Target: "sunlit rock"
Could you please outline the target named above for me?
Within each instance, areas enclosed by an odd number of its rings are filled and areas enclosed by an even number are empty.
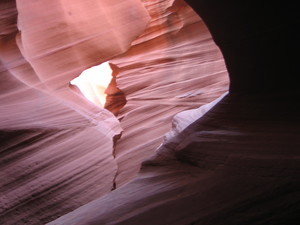
[[[109,61],[121,68],[117,78],[118,87],[125,93],[127,102],[118,115],[121,120],[121,125],[123,129],[122,137],[114,148],[119,171],[115,181],[118,188],[134,177],[139,170],[143,160],[155,154],[155,149],[162,143],[164,135],[170,130],[173,116],[181,111],[197,108],[216,99],[228,90],[228,77],[222,54],[212,40],[209,32],[204,23],[194,11],[183,1],[155,1],[144,1],[145,6],[149,12],[151,19],[149,25],[143,34],[136,39],[129,51]]]
[[[110,66],[108,61],[97,66],[92,67],[84,71],[76,78],[70,81],[71,84],[77,86],[85,97],[90,101],[97,105],[101,107],[104,107],[106,100],[106,96],[105,91],[112,79],[112,70]]]
[[[113,140],[122,130],[118,121],[112,113],[91,103],[70,87],[70,81],[86,69],[126,51],[134,39],[141,34],[147,25],[149,18],[147,11],[139,1],[132,0],[124,2],[104,1],[52,1],[48,2],[32,1],[1,1],[0,40],[1,104],[0,121],[0,152],[1,156],[0,163],[1,168],[0,181],[0,224],[43,224],[111,191],[114,187],[114,181],[117,165],[113,155]]]
[[[290,57],[299,49],[297,32],[298,14],[292,4],[278,3],[268,4],[260,2],[186,0],[198,10],[203,10],[203,21],[184,0],[127,0],[94,0],[12,1],[6,0],[0,2],[0,99],[1,103],[0,114],[0,224],[10,225],[21,224],[81,225],[90,224],[150,225],[221,224],[239,225],[244,224],[292,225],[299,212],[299,136],[300,118],[296,77],[299,73],[296,57]],[[69,83],[89,68],[102,64],[111,70],[104,86],[89,80],[78,86]],[[230,89],[228,93],[229,82],[227,70],[230,76]]]
[[[296,5],[289,1],[285,3],[269,3],[258,1],[245,2],[237,1],[215,1],[187,0],[203,17],[223,53],[230,77],[230,91],[215,102],[193,111],[197,114],[180,113],[174,118],[179,122],[174,134],[170,135],[150,158],[143,161],[141,171],[126,185],[126,176],[134,173],[125,162],[131,162],[138,159],[145,149],[152,149],[156,145],[148,141],[150,136],[155,137],[154,130],[157,134],[162,126],[162,120],[155,120],[158,114],[164,112],[164,119],[168,115],[156,105],[164,104],[173,109],[172,101],[166,97],[169,91],[177,98],[176,106],[184,104],[201,97],[206,93],[220,89],[219,85],[208,83],[219,70],[216,58],[212,59],[211,51],[206,51],[205,29],[198,23],[197,30],[202,30],[197,39],[201,44],[201,54],[189,61],[188,57],[176,43],[177,39],[171,34],[160,37],[163,25],[162,21],[168,21],[171,28],[177,17],[171,21],[168,16],[171,0],[161,3],[156,15],[154,1],[146,2],[153,17],[161,13],[165,15],[164,20],[155,20],[156,29],[141,37],[152,43],[160,43],[160,47],[165,46],[158,41],[168,37],[168,47],[166,52],[160,52],[158,45],[144,53],[140,47],[131,49],[126,57],[120,58],[119,65],[126,65],[131,73],[120,74],[119,83],[127,95],[128,102],[124,109],[121,123],[124,127],[124,134],[116,146],[116,158],[119,164],[116,182],[124,185],[103,197],[95,200],[52,222],[48,225],[71,225],[78,224],[163,225],[167,224],[178,225],[254,224],[273,225],[293,225],[299,221],[299,183],[300,115],[299,94],[295,80],[299,73],[299,66],[292,53],[299,50],[299,16]],[[149,66],[145,72],[154,76],[161,67],[165,79],[148,79],[146,83],[155,88],[140,84],[135,86],[129,82],[129,75],[141,80],[137,72],[142,71],[140,63],[132,63],[143,59],[144,54],[148,54],[147,61]],[[194,63],[198,66],[194,68],[202,79],[197,90],[189,89],[188,81],[180,81],[179,68],[183,68],[184,74],[191,73]],[[185,88],[185,92],[178,93],[176,88],[168,82],[171,76],[176,76],[179,83]],[[191,34],[180,46],[186,44],[194,49],[197,45]],[[143,111],[149,117],[143,118],[137,126],[130,117],[141,115]],[[210,91],[200,90],[204,82]],[[214,62],[215,68],[209,67],[210,58]],[[169,69],[177,62],[177,71]],[[148,102],[157,103],[147,107]],[[132,149],[130,154],[123,149]],[[175,37],[182,37],[178,31]],[[180,28],[183,23],[176,23]],[[186,61],[190,67],[184,66]],[[181,30],[186,30],[184,25]],[[124,135],[131,143],[127,142]]]

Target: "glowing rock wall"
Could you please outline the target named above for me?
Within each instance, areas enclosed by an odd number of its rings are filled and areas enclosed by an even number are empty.
[[[223,51],[222,55],[205,24],[183,0],[80,1],[62,0],[48,1],[1,1],[0,40],[1,80],[0,145],[0,224],[43,224],[68,225],[101,224],[142,225],[225,224],[236,225],[245,224],[294,225],[295,219],[299,219],[299,171],[300,128],[299,95],[296,82],[291,82],[299,73],[295,58],[287,58],[299,46],[296,33],[297,14],[287,13],[296,11],[288,5],[268,5],[257,0],[247,4],[240,1],[221,1],[189,0],[198,11],[203,9],[213,36]],[[126,95],[127,103],[120,111],[113,108],[115,99],[111,98],[110,107],[117,118],[109,112],[90,103],[71,89],[68,83],[85,69],[109,59],[118,68],[113,80],[115,86],[106,90],[112,95],[121,91]],[[291,24],[283,29],[269,29],[261,35],[266,37],[262,43],[259,34],[246,39],[231,22],[241,22],[254,23],[253,32],[259,27],[261,31],[269,27],[260,24]],[[229,68],[231,90],[213,107],[206,105],[228,91],[228,79],[223,55]],[[284,20],[271,20],[278,9],[285,15]],[[233,17],[227,15],[238,17],[225,25],[238,33],[227,32],[222,24]],[[256,11],[259,17],[252,17],[252,9],[254,2],[262,6]],[[226,37],[232,37],[233,42],[227,42],[218,35],[220,27]],[[195,109],[176,115],[172,125],[172,117],[177,113],[188,109]],[[285,35],[267,36],[274,31]],[[219,22],[213,13],[224,16]],[[238,9],[248,10],[248,14],[241,14]],[[265,13],[270,16],[262,23]],[[270,64],[275,59],[276,65]]]
[[[116,180],[117,187],[125,183],[136,174],[140,167],[141,162],[155,153],[155,149],[162,143],[164,134],[170,130],[172,117],[179,112],[189,109],[195,108],[212,101],[228,90],[228,77],[222,54],[212,40],[210,34],[202,20],[184,1],[155,1],[143,1],[151,17],[149,25],[143,34],[133,42],[133,46],[125,53],[110,61],[115,64],[121,69],[117,79],[118,86],[125,94],[127,103],[118,116],[121,120],[121,125],[124,130],[122,136],[115,148],[115,154],[118,165],[118,173]]]
[[[76,208],[108,192],[113,188],[117,165],[113,156],[113,136],[119,134],[122,130],[117,119],[109,112],[90,103],[72,90],[69,86],[69,82],[86,68],[100,63],[127,50],[135,38],[143,32],[149,20],[148,13],[140,2],[134,1],[119,2],[115,1],[16,1],[1,1],[0,42],[1,101],[0,124],[1,130],[0,137],[1,171],[0,224],[42,224]],[[134,20],[134,27],[130,26]]]
[[[143,161],[141,170],[131,181],[114,191],[48,224],[55,225],[113,224],[128,225],[166,225],[228,225],[252,224],[271,225],[292,225],[299,223],[300,197],[299,167],[300,131],[300,110],[298,84],[294,82],[299,73],[298,60],[291,56],[294,51],[299,52],[299,16],[296,5],[291,1],[276,3],[257,1],[250,2],[213,0],[186,0],[191,3],[207,23],[224,56],[231,80],[229,92],[207,112],[201,115],[211,104],[198,109],[178,114],[175,118],[173,131],[150,159]],[[190,39],[183,38],[180,43],[175,37],[182,37],[181,31],[187,31],[178,20],[180,13],[174,15],[168,1],[148,1],[147,8],[153,17],[158,14],[155,6],[159,5],[159,13],[171,15],[164,17],[170,26],[179,28],[179,32],[166,38],[170,47],[164,52],[170,52],[169,57],[156,57],[163,55],[159,45],[153,45],[153,54],[148,56],[150,68],[141,70],[141,65],[133,62],[144,60],[148,52],[129,52],[127,56],[132,57],[127,67],[136,80],[144,80],[141,71],[148,73],[146,85],[134,86],[129,80],[129,74],[120,73],[119,82],[128,96],[128,102],[122,111],[124,117],[121,122],[124,128],[124,134],[116,146],[116,158],[119,163],[117,183],[122,184],[128,175],[135,172],[124,169],[132,166],[123,162],[131,162],[139,158],[150,145],[149,150],[155,148],[156,144],[148,140],[164,129],[163,123],[168,114],[158,105],[166,105],[167,109],[176,111],[178,105],[188,103],[190,98],[194,100],[193,105],[200,101],[202,94],[199,89],[186,91],[195,84],[200,88],[201,82],[197,83],[197,77],[202,77],[202,84],[218,77],[213,71],[220,71],[217,58],[211,58],[213,50],[205,55],[207,44],[211,43],[211,39],[202,39],[208,33],[201,24],[190,31],[201,31],[193,43],[193,32],[184,32]],[[154,20],[157,28],[148,33],[151,37],[157,37],[163,29],[161,20]],[[167,95],[173,92],[183,101],[173,105]],[[180,80],[180,75],[195,74],[192,84],[188,85],[190,80]],[[209,97],[214,95],[216,90],[213,85],[208,85],[207,92]],[[172,80],[171,74],[177,78],[179,86],[175,88],[168,81]],[[157,72],[164,69],[165,73],[153,81]],[[129,145],[133,150],[130,158],[125,150]],[[177,2],[173,6],[185,8],[183,2]],[[190,54],[196,48],[195,58],[184,51],[185,47]],[[211,69],[208,58],[213,60],[215,68]],[[133,115],[137,118],[144,118],[134,124]],[[179,94],[181,85],[185,86],[185,91]],[[156,120],[162,113],[165,119]],[[197,65],[192,73],[193,61]],[[124,57],[118,64],[127,62]],[[177,65],[179,70],[170,70]],[[155,63],[151,64],[151,59],[156,59]]]
[[[216,98],[227,90],[228,83],[226,71],[220,52],[213,43],[207,30],[200,18],[182,1],[112,1],[65,1],[58,1],[8,1],[1,2],[1,40],[0,44],[1,74],[1,110],[0,114],[1,166],[1,212],[0,224],[43,224],[67,213],[82,205],[107,193],[132,179],[139,169],[142,161],[153,154],[162,141],[164,134],[170,129],[172,116],[180,111],[197,107]],[[79,94],[71,89],[68,83],[85,69],[108,60],[119,68],[113,79],[115,86],[107,90],[111,95],[122,90],[127,97],[127,105],[118,113],[118,119],[111,113],[90,103]],[[112,143],[116,138],[122,131],[122,136],[116,144]],[[117,114],[114,108],[114,97],[110,109]]]

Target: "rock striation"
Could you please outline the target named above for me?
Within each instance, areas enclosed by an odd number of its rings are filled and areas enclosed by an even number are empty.
[[[135,0],[116,5],[113,1],[91,1],[87,2],[73,1],[53,1],[49,2],[31,1],[1,1],[0,66],[1,77],[0,148],[1,157],[0,162],[1,171],[0,180],[0,224],[44,224],[108,192],[113,188],[117,165],[113,155],[113,137],[122,131],[118,120],[109,112],[90,103],[71,89],[68,83],[85,69],[126,51],[132,42],[147,26],[149,16],[142,4]],[[133,20],[136,21],[134,30],[128,24]],[[122,17],[116,17],[119,12]]]
[[[230,90],[214,106],[208,105],[185,114],[190,124],[175,124],[174,130],[157,150],[155,155],[143,162],[141,170],[133,180],[115,191],[80,208],[48,224],[50,225],[87,224],[179,224],[219,225],[228,224],[268,224],[277,225],[284,224],[293,225],[299,223],[300,184],[299,179],[300,119],[299,94],[296,90],[297,84],[292,82],[300,71],[295,60],[288,57],[295,49],[299,50],[299,18],[292,2],[269,4],[254,1],[246,4],[239,1],[204,1],[189,0],[189,2],[205,21],[215,42],[221,49],[230,77]],[[201,111],[205,113],[199,118],[197,112]],[[278,15],[284,16],[279,20]],[[187,94],[192,96],[194,91]],[[181,113],[176,118],[180,118]]]
[[[220,52],[212,41],[207,29],[194,11],[182,1],[131,1],[122,3],[115,1],[90,1],[83,3],[79,1],[54,1],[47,3],[36,1],[1,1],[1,40],[0,47],[1,69],[1,111],[0,115],[1,141],[1,175],[0,220],[1,224],[44,224],[110,192],[131,180],[139,170],[142,161],[155,153],[155,149],[162,143],[164,133],[170,129],[172,116],[182,110],[195,108],[214,99],[227,90],[228,83],[226,69]],[[91,104],[69,85],[70,81],[88,67],[104,62],[109,59],[114,70],[112,85],[106,90],[109,100],[105,106],[110,112]]]
[[[130,50],[110,61],[120,67],[120,72],[117,76],[118,87],[124,92],[127,100],[125,107],[120,110],[118,117],[121,121],[121,125],[123,129],[122,137],[115,147],[115,156],[118,163],[118,174],[116,178],[116,186],[119,187],[127,182],[136,175],[143,160],[155,154],[155,149],[162,143],[165,133],[170,130],[173,116],[182,111],[196,108],[214,100],[228,90],[228,75],[221,52],[212,40],[209,32],[206,26],[197,14],[183,1],[144,1],[145,6],[149,13],[151,19],[145,32],[134,41]]]
[[[26,224],[72,225],[99,224],[215,225],[222,224],[293,225],[299,222],[300,191],[299,172],[300,127],[299,96],[295,79],[300,70],[292,53],[299,50],[299,17],[293,2],[266,4],[257,0],[245,4],[238,1],[175,0],[85,1],[55,0],[47,3],[39,1],[6,1],[1,1],[0,66],[1,77],[0,148],[0,223],[5,225]],[[87,68],[109,60],[114,71],[112,83],[107,90],[108,101],[104,109],[91,104],[70,86],[69,82]]]

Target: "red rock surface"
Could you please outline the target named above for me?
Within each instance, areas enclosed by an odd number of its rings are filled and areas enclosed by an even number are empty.
[[[206,28],[197,15],[185,3],[151,1],[135,4],[139,1],[127,1],[121,4],[110,1],[91,1],[80,6],[80,1],[58,4],[54,1],[47,3],[33,1],[17,2],[17,6],[11,1],[1,3],[1,25],[2,29],[0,50],[1,62],[1,199],[1,224],[44,224],[95,199],[128,182],[138,171],[143,160],[152,155],[163,140],[163,136],[171,127],[172,116],[180,111],[197,107],[212,100],[227,90],[226,72],[220,52],[211,40]],[[121,124],[107,111],[95,106],[84,99],[70,88],[69,82],[86,68],[109,59],[115,65],[114,86],[107,90],[109,97],[121,91],[126,95],[127,105],[118,113],[118,105],[109,106],[109,100],[106,106],[121,120]],[[113,142],[122,130],[122,136],[113,147]],[[15,25],[18,15],[18,27]]]
[[[155,149],[161,144],[164,134],[170,130],[172,118],[176,113],[189,109],[198,107],[213,100],[228,90],[227,73],[221,53],[213,42],[205,25],[190,7],[182,1],[175,2],[171,1],[145,1],[145,6],[149,12],[151,19],[148,27],[142,35],[133,42],[133,46],[124,54],[110,61],[120,67],[120,72],[117,76],[118,87],[125,93],[127,103],[118,116],[121,120],[121,125],[123,129],[122,137],[118,142],[115,148],[115,156],[118,163],[118,175],[116,179],[117,187],[125,183],[136,174],[140,167],[141,162],[146,158],[154,154]]]
[[[55,1],[45,2],[29,1],[23,2],[1,1],[1,35],[0,39],[1,77],[0,152],[1,156],[0,194],[0,224],[43,224],[80,206],[110,191],[113,187],[117,166],[116,162],[113,156],[113,136],[120,133],[121,129],[118,121],[109,111],[96,107],[70,89],[69,81],[80,74],[82,70],[123,52],[129,48],[131,43],[146,27],[149,17],[142,4],[134,0],[125,2],[116,6],[113,1],[65,2]],[[136,21],[134,30],[127,24],[132,20]],[[107,12],[109,16],[102,14],[100,10]],[[121,12],[123,16],[119,17],[114,16]]]
[[[291,43],[285,44],[287,50],[278,43],[277,71],[271,67],[264,80],[265,65],[271,64],[259,64],[264,57],[275,58],[269,44],[257,46],[256,37],[242,43],[237,29],[228,34],[227,28],[238,27],[243,22],[260,24],[263,10],[257,10],[258,16],[250,20],[233,20],[227,24],[227,18],[246,18],[254,5],[250,4],[244,14],[238,15],[235,5],[238,1],[189,1],[205,19],[210,31],[196,13],[183,0],[103,1],[59,1],[43,2],[31,1],[17,1],[17,11],[13,1],[1,1],[0,46],[1,73],[0,152],[0,224],[30,224],[69,225],[100,224],[144,225],[225,224],[235,225],[246,224],[291,225],[299,219],[299,169],[300,129],[299,94],[295,91],[295,81],[288,90],[286,84],[295,76],[288,74],[282,83],[279,75],[288,65],[283,53],[290,53]],[[71,90],[68,83],[86,68],[109,59],[117,72],[107,93],[110,97],[106,106],[112,113],[95,106]],[[242,47],[229,50],[233,46],[223,42],[229,35]],[[252,76],[238,65],[255,68],[257,74]],[[218,25],[223,23],[227,26],[223,35],[224,39],[220,37]],[[227,93],[229,83],[223,55],[230,73],[230,93]],[[294,37],[285,29],[287,39],[293,41]],[[117,102],[122,92],[127,101]],[[294,64],[287,70],[298,74]],[[264,25],[272,21],[273,17],[265,20]],[[257,58],[251,56],[259,53],[265,53]],[[209,17],[217,12],[221,17]],[[290,14],[290,18],[297,20],[295,14]],[[242,50],[252,49],[250,55]],[[269,15],[276,11],[271,6]],[[17,14],[18,18],[18,32],[16,24]],[[277,40],[270,38],[269,43]]]

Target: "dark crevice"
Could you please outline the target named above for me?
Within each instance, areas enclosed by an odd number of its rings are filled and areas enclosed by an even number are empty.
[[[122,131],[121,133],[114,136],[113,139],[113,148],[112,155],[116,163],[116,173],[115,173],[112,186],[111,191],[115,190],[117,186],[116,181],[117,177],[119,173],[118,163],[116,162],[116,158],[115,147],[117,143],[117,141],[121,138],[122,134]]]

